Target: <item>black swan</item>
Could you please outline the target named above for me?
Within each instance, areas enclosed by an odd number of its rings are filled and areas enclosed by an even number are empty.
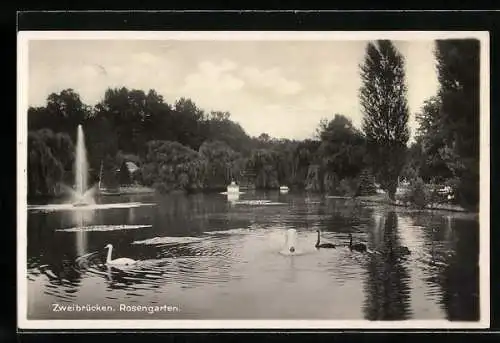
[[[391,247],[389,252],[390,252],[391,255],[404,256],[410,255],[411,253],[411,251],[405,246],[399,246],[395,248],[393,248]]]
[[[320,244],[320,230],[317,230],[317,235],[318,233],[317,240],[317,241],[315,245],[316,248],[336,248],[334,244],[330,243],[326,243]]]
[[[367,251],[367,247],[365,244],[361,243],[357,243],[353,244],[352,241],[352,234],[349,233],[349,237],[350,241],[349,242],[349,247],[352,251],[353,250],[360,252],[365,252]]]
[[[397,253],[401,255],[410,255],[411,253],[411,252],[408,247],[404,246],[399,246],[396,250]]]

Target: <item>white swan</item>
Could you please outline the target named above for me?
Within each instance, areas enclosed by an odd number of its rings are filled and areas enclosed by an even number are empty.
[[[110,244],[108,244],[104,247],[108,249],[107,257],[106,262],[107,265],[118,266],[126,266],[131,265],[136,263],[136,261],[132,259],[128,258],[120,258],[113,260],[111,258],[113,246]]]

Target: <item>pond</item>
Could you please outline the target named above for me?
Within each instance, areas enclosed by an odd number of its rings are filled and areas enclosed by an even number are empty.
[[[89,209],[62,205],[30,207],[28,213],[27,255],[28,259],[28,319],[301,319],[366,320],[444,319],[456,321],[479,321],[479,219],[458,217],[448,212],[421,212],[303,193],[251,192],[232,199],[223,194],[102,196],[95,199],[97,204]],[[112,258],[129,257],[139,262],[125,269],[106,266],[107,243],[113,245]],[[107,306],[111,311],[56,311],[53,304],[66,305],[74,304]],[[287,229],[296,229],[296,252],[291,254],[285,249]],[[119,308],[126,305],[169,307],[153,313]],[[354,243],[363,242],[369,248],[365,254],[348,249],[350,232]],[[321,230],[321,241],[337,244],[336,249],[316,249],[317,230]],[[405,257],[394,253],[399,245],[409,247],[411,254]]]

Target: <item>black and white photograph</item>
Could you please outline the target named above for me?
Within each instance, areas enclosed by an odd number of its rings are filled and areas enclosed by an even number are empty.
[[[487,32],[359,31],[328,32],[146,31],[26,31],[18,33],[18,327],[23,329],[204,328],[415,328],[485,328],[489,326],[489,37]]]

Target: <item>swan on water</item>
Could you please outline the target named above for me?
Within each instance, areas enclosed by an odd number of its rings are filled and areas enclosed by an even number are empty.
[[[405,246],[397,246],[396,248],[392,248],[392,246],[391,245],[389,252],[390,255],[406,256],[411,254],[411,251]]]
[[[136,261],[132,259],[128,258],[120,258],[112,260],[111,258],[113,246],[110,244],[108,244],[104,247],[108,249],[107,257],[106,262],[107,265],[118,266],[126,266],[131,265],[136,263]]]
[[[353,234],[349,233],[349,239],[350,239],[349,243],[349,247],[352,251],[353,250],[361,252],[366,252],[367,250],[367,246],[363,243],[357,243],[353,244],[352,241],[352,235]]]
[[[320,244],[320,230],[317,230],[317,241],[315,245],[316,248],[336,248],[336,246],[334,244],[330,243],[324,243]]]
[[[411,253],[411,252],[408,247],[404,246],[399,246],[396,250],[397,253],[401,255],[410,255]]]

